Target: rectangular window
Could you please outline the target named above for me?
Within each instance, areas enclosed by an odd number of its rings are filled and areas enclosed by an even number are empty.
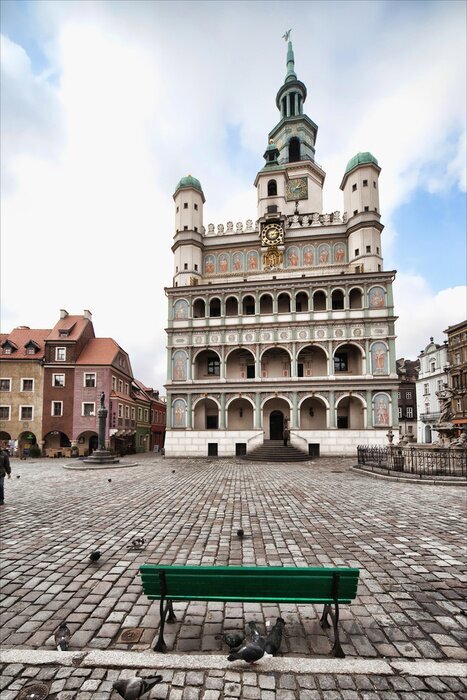
[[[32,355],[36,354],[36,349],[34,345],[31,345],[27,347],[27,353],[28,355]]]
[[[355,256],[358,256],[359,254],[359,249],[357,249],[359,248],[355,249]]]
[[[435,372],[436,370],[436,364],[433,360],[430,364],[430,370],[431,372]]]
[[[188,264],[186,263],[184,263],[184,270],[187,270],[188,268]]]
[[[402,418],[402,407],[398,407],[398,417],[401,418]]]
[[[247,365],[247,378],[251,379],[254,378],[255,378],[255,366],[253,365]]]
[[[0,378],[0,391],[5,392],[10,392],[11,390],[11,379],[2,378],[1,380]]]
[[[367,187],[368,185],[368,180],[366,179],[364,179],[362,183],[363,187]]]
[[[358,214],[358,210],[354,210],[353,213],[354,216]]]
[[[9,421],[10,419],[10,406],[0,406],[0,420],[5,421]]]
[[[185,202],[183,205],[184,209],[188,209],[188,203]]]
[[[456,402],[456,410],[458,413],[462,412],[462,401],[461,399],[457,399]]]
[[[133,420],[134,422],[135,418],[136,412],[134,407],[132,407],[131,410],[131,420]]]
[[[53,400],[52,405],[51,415],[55,417],[58,417],[63,415],[63,402],[61,401],[54,401]]]
[[[125,405],[125,418],[128,419],[130,418],[130,407],[127,405]]]
[[[89,388],[97,386],[96,385],[96,374],[94,373],[84,373],[84,386]]]
[[[138,421],[141,421],[142,419],[142,408],[139,407],[138,410]]]
[[[207,363],[207,374],[209,375],[220,376],[220,362],[218,358],[208,358]]]
[[[149,418],[149,414],[148,409],[145,409],[144,412],[144,418],[145,422],[148,422]]]
[[[364,211],[367,212],[369,211],[369,206],[364,206]]]
[[[65,374],[53,374],[52,377],[52,386],[55,387],[64,387],[65,385]]]
[[[86,402],[82,404],[82,416],[89,417],[95,416],[95,403],[93,402]]]
[[[379,247],[376,248],[377,255],[379,255],[380,251]]]
[[[353,192],[357,190],[357,184],[353,184],[352,186],[352,190]]]
[[[130,384],[126,383],[124,385],[124,393],[127,395],[129,395],[129,385]]]
[[[373,181],[373,187],[376,188],[376,181]]]
[[[197,271],[198,271],[198,265],[196,264],[194,264],[194,270]]]
[[[405,395],[405,398],[408,399],[412,399],[412,393],[411,391],[407,391]]]
[[[123,380],[119,379],[118,382],[118,391],[121,393],[123,393]]]
[[[413,427],[414,426],[410,425],[408,426],[407,427],[407,433],[412,434],[413,432]]]
[[[119,418],[123,418],[123,404],[119,403],[118,406],[118,416]]]
[[[371,253],[371,246],[367,245],[366,247],[366,251],[367,253]]]
[[[33,419],[33,406],[20,406],[20,420],[23,421],[32,421]]]
[[[335,372],[344,372],[348,371],[348,356],[346,352],[336,352],[334,356],[334,368]]]
[[[413,407],[407,407],[406,410],[406,417],[409,418],[413,418]]]
[[[338,416],[337,419],[337,428],[340,429],[348,429],[348,416]]]
[[[194,203],[194,209],[197,210],[198,210],[198,204],[196,203]]]
[[[437,381],[437,385],[438,391],[442,391],[444,387],[444,383],[442,379],[441,379]]]
[[[112,390],[116,391],[117,389],[117,378],[114,376],[112,376]]]
[[[66,361],[66,348],[64,347],[56,347],[55,350],[55,361]]]
[[[401,392],[397,392],[397,398],[400,399],[401,397]]]
[[[424,385],[424,395],[428,395],[429,393],[429,385],[430,384],[426,383]]]

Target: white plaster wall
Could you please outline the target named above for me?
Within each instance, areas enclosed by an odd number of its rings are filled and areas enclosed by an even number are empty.
[[[291,444],[299,449],[307,450],[308,443],[320,444],[320,456],[346,456],[357,457],[357,445],[386,446],[388,442],[386,435],[387,429],[382,430],[370,429],[363,429],[359,430],[316,430],[312,431],[300,430],[291,430]]]
[[[195,430],[191,431],[179,430],[169,430],[166,432],[165,447],[165,454],[169,457],[206,457],[208,454],[208,443],[218,443],[218,457],[235,456],[235,443],[247,443],[247,450],[250,451],[263,443],[263,431],[249,431]]]

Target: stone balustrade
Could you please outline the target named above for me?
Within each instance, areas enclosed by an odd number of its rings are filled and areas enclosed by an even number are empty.
[[[309,214],[296,214],[287,216],[287,224],[289,228],[305,228],[319,226],[326,226],[346,223],[347,219],[347,212],[341,217],[340,211],[336,211],[326,214],[313,213]],[[249,218],[244,225],[243,221],[235,223],[228,221],[226,225],[222,224],[215,225],[210,223],[207,228],[203,226],[202,230],[204,236],[229,235],[242,233],[259,232],[259,221],[254,222]]]

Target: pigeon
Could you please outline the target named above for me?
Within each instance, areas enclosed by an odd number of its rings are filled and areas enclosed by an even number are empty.
[[[91,553],[89,557],[89,560],[94,562],[99,560],[101,556],[101,552],[97,550]]]
[[[108,479],[109,484],[112,480],[111,478],[108,478]]]
[[[282,617],[278,617],[275,624],[271,629],[265,640],[265,651],[270,654],[274,656],[277,654],[280,648],[285,622]]]
[[[138,549],[142,548],[145,542],[145,538],[143,537],[137,537],[135,538],[134,538],[129,546],[133,548]]]
[[[266,641],[261,636],[254,621],[250,621],[248,624],[248,630],[246,634],[246,638],[248,642],[252,642],[256,643],[260,640],[263,644]]]
[[[175,472],[175,470],[172,470],[172,474],[176,473]]]
[[[240,527],[237,531],[237,535],[239,538],[243,538],[244,536],[244,530],[241,528]]]
[[[54,636],[56,646],[58,651],[64,651],[68,650],[71,636],[70,630],[64,621],[56,630]]]
[[[226,643],[228,647],[232,650],[239,648],[242,644],[245,638],[241,635],[236,633],[225,633],[223,634],[219,634],[215,635],[215,639],[220,639]]]
[[[17,475],[16,478],[19,479],[20,479],[20,475]]]
[[[264,645],[259,639],[258,642],[251,642],[242,646],[237,650],[232,652],[227,658],[228,661],[244,660],[247,663],[253,664],[264,656],[265,650]]]
[[[156,684],[160,683],[164,678],[160,675],[149,677],[135,677],[128,679],[124,679],[113,682],[113,689],[125,700],[137,700],[152,689]]]

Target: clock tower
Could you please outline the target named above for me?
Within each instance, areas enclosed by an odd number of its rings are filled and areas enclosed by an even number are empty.
[[[280,113],[280,120],[269,134],[269,144],[264,155],[266,164],[256,177],[255,183],[258,193],[258,218],[262,224],[272,220],[275,213],[277,221],[284,216],[297,214],[304,211],[322,213],[322,195],[325,173],[315,161],[315,145],[318,127],[303,111],[303,105],[307,96],[307,88],[296,76],[292,43],[289,39],[287,55],[287,71],[284,83],[279,90],[276,97],[276,104]]]

